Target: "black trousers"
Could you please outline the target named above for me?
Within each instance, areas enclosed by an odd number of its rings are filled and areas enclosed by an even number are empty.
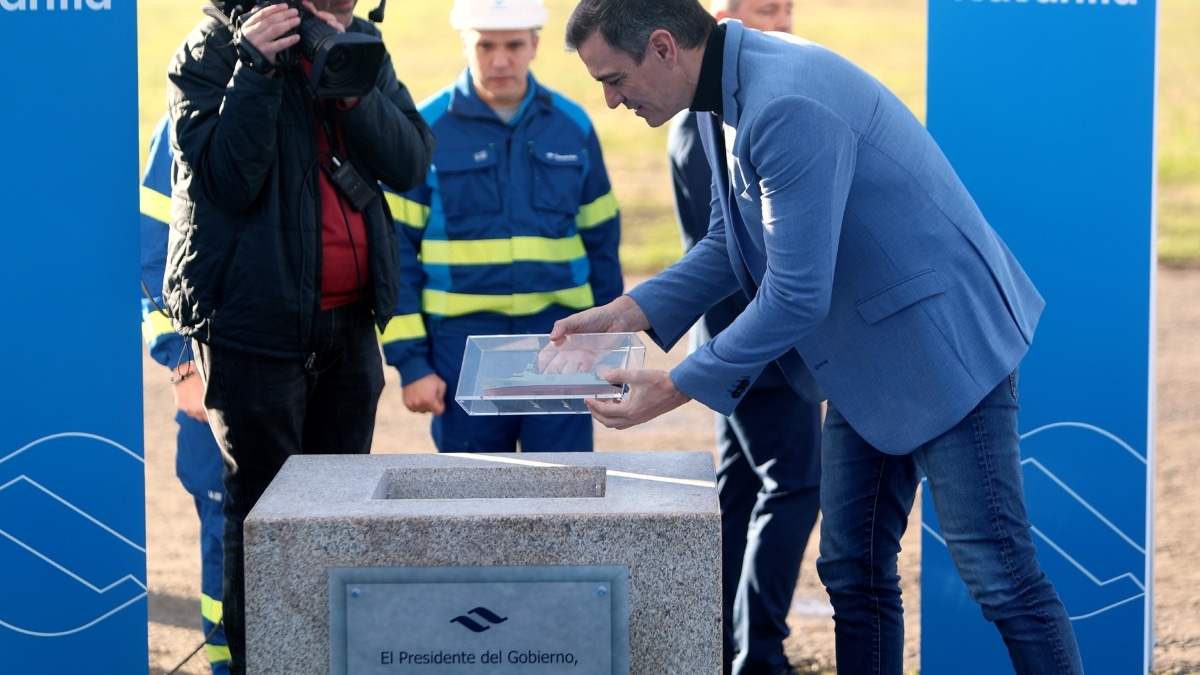
[[[379,346],[370,312],[357,303],[321,312],[312,356],[298,359],[277,359],[204,344],[199,345],[198,363],[206,383],[205,404],[213,431],[224,457],[225,502],[223,620],[231,655],[231,674],[245,673],[245,582],[243,528],[245,518],[288,458],[297,454],[365,454],[370,451],[378,402],[384,382]]]
[[[730,418],[718,417],[719,465],[717,471],[718,494],[722,513],[723,644],[725,672],[737,675],[772,675],[791,671],[782,643],[790,633],[786,622],[806,545],[819,515],[821,470],[820,461],[821,425],[819,405],[806,402],[786,385],[764,386],[753,386]]]

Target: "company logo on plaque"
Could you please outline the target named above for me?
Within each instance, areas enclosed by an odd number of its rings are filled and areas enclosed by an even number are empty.
[[[476,607],[468,612],[468,614],[476,614],[485,621],[493,625],[501,623],[507,620],[507,617],[501,617],[484,607]],[[479,633],[489,629],[490,625],[481,625],[471,618],[465,615],[459,615],[450,621],[459,623],[473,632]]]

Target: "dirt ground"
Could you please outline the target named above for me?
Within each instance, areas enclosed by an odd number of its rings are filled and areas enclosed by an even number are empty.
[[[1194,462],[1200,439],[1200,269],[1160,269],[1158,278],[1156,527],[1155,532],[1156,580],[1154,674],[1200,674],[1200,563],[1200,543],[1195,524],[1200,518],[1200,462]],[[146,488],[149,609],[150,675],[162,675],[186,660],[176,673],[203,675],[209,672],[202,653],[186,658],[200,642],[198,526],[190,498],[173,474],[174,443],[173,402],[165,371],[148,359],[144,361],[146,438]],[[832,611],[815,574],[815,533],[804,561],[789,623],[794,631],[786,646],[789,656],[800,672],[822,672],[834,668]],[[713,413],[694,402],[646,425],[621,432],[597,427],[595,444],[600,452],[713,449]],[[388,386],[381,400],[374,451],[378,453],[418,453],[434,451],[428,435],[428,418],[404,411],[394,369],[388,369]],[[900,562],[907,612],[906,673],[919,671],[919,595],[920,527],[910,527]],[[684,356],[685,345],[665,354],[649,344],[647,368],[666,368]]]

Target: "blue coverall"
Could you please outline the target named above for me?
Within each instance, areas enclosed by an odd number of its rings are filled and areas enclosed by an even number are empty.
[[[179,427],[177,436],[176,473],[183,486],[193,497],[199,519],[202,569],[201,588],[202,627],[206,638],[206,653],[214,675],[228,675],[229,650],[220,623],[222,608],[224,518],[222,514],[224,491],[222,483],[223,458],[209,426],[178,411],[175,416]],[[152,359],[171,369],[194,359],[190,344],[173,330],[169,317],[162,310],[162,291],[170,217],[171,167],[173,156],[169,140],[168,116],[164,116],[155,128],[140,191],[141,219],[141,278],[146,290],[142,292],[143,332]]]
[[[546,334],[557,319],[618,297],[624,288],[618,259],[619,215],[595,132],[583,108],[529,78],[528,93],[514,117],[506,123],[476,94],[468,69],[458,80],[418,106],[439,140],[426,183],[400,195],[385,193],[401,234],[401,292],[397,310],[382,337],[387,363],[398,368],[404,385],[436,372],[446,383],[445,412],[432,421],[433,440],[440,452],[513,452],[518,444],[523,452],[592,450],[592,419],[586,415],[527,415],[471,417],[453,400],[468,335]]]

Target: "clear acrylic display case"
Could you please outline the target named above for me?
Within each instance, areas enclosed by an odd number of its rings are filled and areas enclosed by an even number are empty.
[[[455,400],[471,415],[546,414],[588,414],[584,400],[589,398],[618,399],[623,396],[625,386],[608,383],[601,375],[610,369],[640,369],[644,368],[645,346],[635,333],[570,334],[561,346],[552,345],[547,334],[468,336]]]

